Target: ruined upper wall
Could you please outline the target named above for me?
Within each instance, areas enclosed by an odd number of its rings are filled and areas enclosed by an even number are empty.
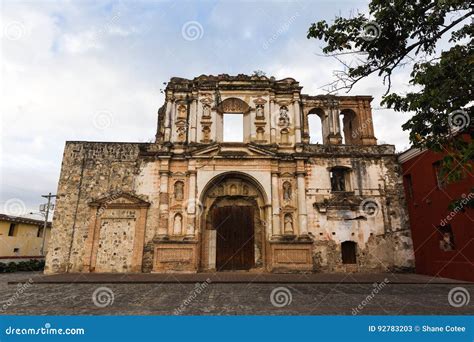
[[[243,143],[276,144],[280,149],[290,152],[302,144],[309,144],[311,135],[321,136],[322,144],[375,145],[377,140],[374,136],[370,104],[372,96],[344,96],[322,95],[312,96],[301,93],[302,88],[297,81],[292,78],[277,80],[273,77],[240,75],[234,76],[223,74],[218,76],[202,75],[193,79],[172,78],[167,85],[165,92],[165,104],[158,110],[158,126],[156,138],[158,143],[168,143],[182,145],[197,143],[211,143],[224,141],[223,126],[223,113],[238,113],[243,115]],[[321,119],[321,132],[310,132],[308,116],[316,114]]]

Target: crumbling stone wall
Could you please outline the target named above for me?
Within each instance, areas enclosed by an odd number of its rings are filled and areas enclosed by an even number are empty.
[[[408,269],[414,267],[413,248],[407,218],[400,168],[391,145],[358,146],[356,153],[351,146],[307,146],[313,156],[309,159],[307,177],[307,194],[308,228],[314,239],[313,248],[314,270],[319,271],[381,271],[403,269]],[[344,192],[332,192],[329,174],[331,168],[336,166],[348,167],[350,175],[350,187]],[[357,267],[342,264],[341,245],[343,241],[353,241],[357,243]],[[373,203],[375,212],[367,212],[364,208],[365,203]]]
[[[45,270],[46,273],[74,272],[82,271],[84,248],[91,216],[91,210],[88,204],[91,200],[103,197],[115,191],[134,193],[137,185],[138,176],[143,165],[138,157],[140,147],[146,144],[130,143],[108,143],[66,142],[57,193],[56,207],[53,222],[52,233]]]

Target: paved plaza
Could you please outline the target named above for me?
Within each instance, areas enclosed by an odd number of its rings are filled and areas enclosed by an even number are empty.
[[[52,278],[33,272],[0,274],[0,308],[2,314],[21,315],[246,315],[409,315],[461,315],[474,314],[474,284],[410,274],[341,275],[269,275],[235,274],[193,275],[137,275],[135,279],[128,276],[112,277],[108,275],[87,275]]]

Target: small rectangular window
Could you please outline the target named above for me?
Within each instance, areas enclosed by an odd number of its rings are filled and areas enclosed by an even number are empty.
[[[243,114],[223,114],[223,142],[244,142],[243,129]]]
[[[433,164],[433,171],[435,176],[435,180],[438,188],[440,189],[445,187],[446,181],[445,177],[444,176],[441,171],[441,162],[439,161],[434,163]]]
[[[347,171],[345,169],[341,168],[333,168],[330,172],[331,189],[333,192],[338,191],[346,191],[346,175]]]
[[[451,251],[455,250],[454,237],[453,231],[451,226],[450,224],[446,224],[446,225],[437,227],[438,231],[440,234],[440,242],[439,240],[440,249],[444,251]]]
[[[42,237],[43,235],[44,227],[39,226],[38,229],[37,233],[37,237]]]
[[[407,194],[409,199],[413,199],[413,186],[411,174],[409,174],[404,176],[406,191],[407,189]]]
[[[15,223],[11,223],[9,229],[8,236],[16,236],[16,225]]]
[[[13,251],[13,253],[19,253],[20,249],[19,251],[19,248],[14,248]]]

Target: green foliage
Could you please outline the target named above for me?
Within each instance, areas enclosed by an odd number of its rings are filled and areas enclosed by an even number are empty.
[[[266,76],[266,73],[264,71],[260,70],[255,70],[254,72],[253,70],[252,76],[256,76],[260,77],[262,76]]]
[[[472,103],[474,98],[473,82],[474,78],[473,10],[468,1],[448,0],[435,1],[421,0],[394,1],[372,0],[369,5],[369,16],[358,14],[350,18],[337,17],[331,25],[323,20],[311,25],[307,37],[324,41],[323,52],[340,60],[349,53],[353,58],[350,64],[345,63],[346,69],[338,73],[336,81],[331,83],[333,91],[349,90],[360,80],[374,74],[383,77],[383,81],[386,86],[386,91],[381,104],[400,112],[414,112],[413,116],[402,126],[404,130],[408,130],[412,145],[446,153],[443,163],[443,168],[449,181],[457,181],[471,171],[474,159],[474,119]],[[403,67],[412,67],[409,82],[413,90],[407,93],[391,93],[391,77],[394,71]],[[440,42],[450,47],[441,51]]]
[[[0,273],[11,273],[19,271],[42,271],[44,268],[45,263],[44,260],[31,259],[28,261],[21,261],[17,263],[13,262],[5,263],[0,262]]]

